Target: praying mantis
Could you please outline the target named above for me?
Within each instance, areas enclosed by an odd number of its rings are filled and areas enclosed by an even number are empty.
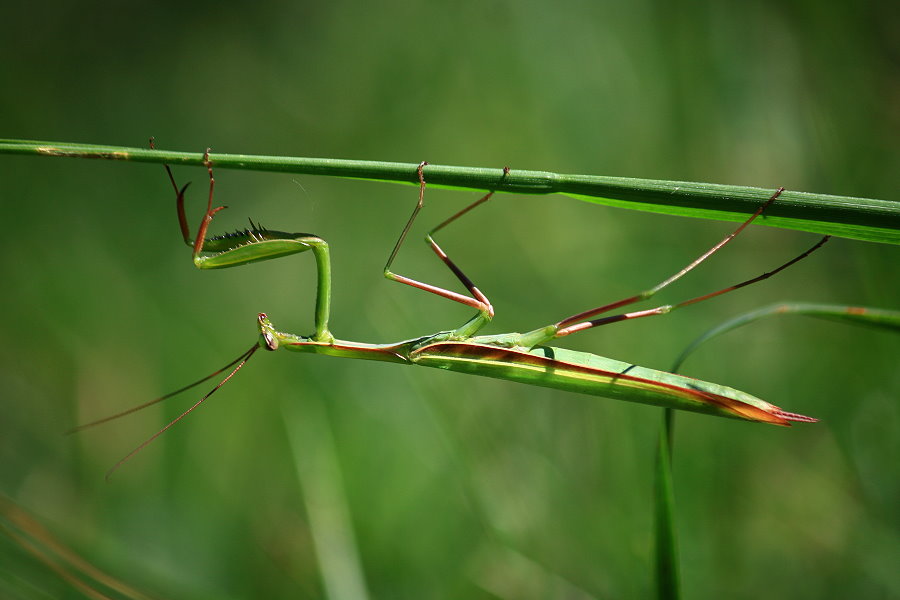
[[[727,287],[676,303],[626,313],[618,310],[649,299],[681,278],[734,239],[781,195],[781,187],[735,230],[676,273],[644,292],[570,316],[526,333],[476,335],[494,316],[494,309],[486,295],[461,270],[434,239],[436,233],[492,198],[493,190],[431,229],[424,240],[470,294],[466,295],[397,274],[390,268],[424,204],[427,162],[420,163],[416,172],[419,184],[418,199],[385,264],[384,277],[475,309],[476,314],[458,328],[392,343],[376,344],[336,339],[329,329],[332,278],[328,243],[316,234],[273,231],[250,221],[250,228],[207,238],[208,225],[223,206],[214,207],[213,162],[208,148],[203,156],[209,179],[208,205],[195,236],[191,237],[184,206],[186,186],[179,188],[169,165],[164,165],[176,196],[177,213],[183,240],[192,250],[193,263],[200,269],[227,268],[311,251],[317,264],[317,287],[314,315],[314,333],[304,336],[279,331],[265,313],[257,314],[258,340],[235,360],[202,379],[162,397],[108,417],[80,426],[78,430],[97,425],[142,409],[194,387],[235,366],[211,391],[118,462],[109,474],[200,405],[236,374],[259,349],[301,352],[437,368],[604,397],[743,420],[787,426],[794,422],[816,422],[815,418],[786,411],[752,395],[725,386],[631,364],[593,354],[548,346],[548,342],[582,331],[622,321],[667,314],[675,309],[705,301],[766,279],[800,261],[824,245],[830,236],[826,235],[806,251],[770,271]],[[508,176],[510,169],[505,167],[500,177]]]

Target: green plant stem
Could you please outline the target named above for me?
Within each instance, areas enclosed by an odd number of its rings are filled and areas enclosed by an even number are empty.
[[[513,169],[505,176],[502,168],[474,168],[430,164],[425,171],[429,185],[445,188],[530,194],[558,193],[605,205],[675,215],[731,221],[742,221],[773,193],[775,186],[767,189],[741,186],[600,176],[560,174],[550,172]],[[764,225],[875,242],[900,244],[900,202],[809,193],[786,190],[756,223]],[[215,168],[226,168],[299,173],[411,184],[417,183],[416,164],[370,161],[212,153],[210,158]],[[101,159],[186,165],[203,165],[203,153],[114,146],[22,140],[0,139],[0,153]]]
[[[665,409],[659,437],[656,469],[655,514],[655,552],[657,597],[662,600],[676,600],[681,597],[676,528],[674,520],[675,516],[672,462],[674,411],[670,409]]]

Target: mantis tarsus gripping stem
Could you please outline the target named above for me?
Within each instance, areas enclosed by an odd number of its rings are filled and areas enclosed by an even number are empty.
[[[213,208],[213,200],[215,181],[209,156],[211,148],[207,148],[204,154],[203,162],[207,169],[210,180],[207,210],[201,222],[193,247],[194,258],[201,256],[206,234],[209,224],[216,213],[226,208],[226,206],[221,206]],[[183,195],[180,199],[181,204],[183,207]]]

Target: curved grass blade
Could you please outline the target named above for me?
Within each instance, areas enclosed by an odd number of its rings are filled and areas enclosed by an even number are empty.
[[[900,311],[867,307],[810,303],[779,303],[749,312],[729,320],[706,332],[690,343],[676,360],[671,371],[676,372],[687,358],[691,354],[702,344],[720,335],[766,317],[790,314],[795,314],[900,332]]]

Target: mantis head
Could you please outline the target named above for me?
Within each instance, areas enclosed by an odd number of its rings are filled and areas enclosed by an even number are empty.
[[[258,325],[260,332],[259,346],[271,351],[278,350],[279,344],[274,327],[265,313],[258,313]]]

